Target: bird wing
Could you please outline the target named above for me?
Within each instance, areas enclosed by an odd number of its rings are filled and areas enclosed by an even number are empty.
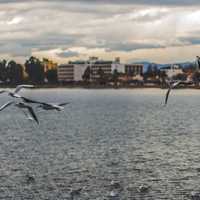
[[[178,81],[174,83],[173,83],[171,87],[174,88],[182,82],[183,81]]]
[[[64,106],[68,104],[69,104],[69,102],[61,103],[57,105],[52,103],[48,103],[35,100],[34,100],[21,96],[21,98],[22,98],[24,102],[29,103],[37,104],[50,107]]]
[[[27,113],[22,109],[21,109],[24,114],[27,118],[27,119],[31,120],[35,120],[30,116],[31,115]]]
[[[29,103],[42,104],[44,103],[42,102],[38,102],[40,101],[30,99],[26,97],[21,96],[21,98],[22,98],[24,102]]]
[[[39,122],[37,117],[32,107],[30,106],[26,105],[26,107],[28,110],[30,114],[37,123],[38,125],[39,123]]]
[[[183,82],[181,81],[177,81],[177,82],[170,84],[169,85],[168,91],[167,91],[165,99],[165,106],[167,103],[168,99],[171,89],[175,88],[177,86],[181,83]]]
[[[29,103],[38,104],[43,105],[52,106],[52,104],[39,101],[30,99],[26,97],[21,96],[21,98],[22,98],[24,102]]]
[[[2,90],[1,89],[0,94],[8,92],[7,90]]]
[[[64,106],[68,104],[70,104],[70,102],[66,102],[64,103],[59,103],[58,106]]]
[[[18,93],[22,88],[34,88],[34,86],[32,85],[18,85],[14,91],[14,93]]]
[[[171,89],[171,87],[169,87],[169,89],[167,91],[165,99],[165,106],[167,103],[168,99]]]
[[[10,105],[14,103],[13,101],[10,101],[6,103],[0,107],[0,111],[1,111]]]

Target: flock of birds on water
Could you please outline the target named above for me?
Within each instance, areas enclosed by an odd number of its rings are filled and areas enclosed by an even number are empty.
[[[0,111],[4,110],[6,108],[11,105],[13,105],[21,109],[24,113],[27,118],[31,120],[35,120],[36,123],[39,124],[39,121],[37,116],[32,106],[32,104],[37,104],[37,107],[39,107],[45,110],[55,110],[59,111],[63,110],[65,105],[69,104],[69,102],[56,104],[55,103],[51,103],[39,101],[37,100],[33,100],[29,98],[19,95],[19,91],[24,88],[31,89],[36,87],[33,85],[18,85],[13,92],[9,90],[2,90],[1,89],[0,94],[5,93],[7,93],[11,98],[12,96],[13,100],[8,102],[4,104],[0,107]],[[27,111],[29,112],[26,112]]]

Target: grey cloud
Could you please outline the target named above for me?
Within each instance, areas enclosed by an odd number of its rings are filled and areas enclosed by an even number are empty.
[[[200,5],[200,1],[198,0],[189,0],[191,1],[185,0],[139,0],[141,1],[135,0],[96,0],[58,0],[55,2],[61,2],[65,3],[74,2],[84,3],[97,4],[117,4],[121,5],[125,4],[138,5],[159,5],[157,6],[161,5],[178,6],[182,6],[186,5],[187,6]],[[0,3],[8,4],[11,3],[16,3],[27,2],[27,0],[0,0]],[[28,1],[32,3],[31,4],[35,2],[44,2],[53,3],[56,1],[54,0],[30,0]]]
[[[0,46],[1,44],[0,53],[4,53],[9,54],[13,56],[30,56],[32,50],[42,51],[54,49],[59,48],[63,48],[70,47],[75,43],[77,35],[73,37],[71,34],[70,36],[66,35],[59,34],[55,35],[51,34],[52,35],[48,34],[47,35],[43,35],[39,37],[30,39],[13,39],[15,38],[8,40],[0,40]]]
[[[7,54],[13,57],[26,57],[31,55],[31,48],[25,48],[21,45],[17,43],[6,43],[8,44],[4,44],[2,45],[1,43],[0,53],[5,54]]]
[[[44,51],[54,49],[68,49],[71,47],[103,48],[109,51],[123,51],[127,52],[139,49],[161,48],[165,47],[157,43],[141,43],[136,41],[140,31],[143,34],[144,22],[153,22],[153,21],[164,18],[168,13],[164,11],[157,11],[153,14],[145,13],[128,19],[129,14],[137,13],[138,10],[145,9],[149,6],[157,5],[180,6],[200,5],[200,1],[194,0],[190,1],[168,0],[163,1],[155,0],[136,0],[97,0],[62,0],[55,1],[47,0],[36,0],[32,1],[22,0],[0,0],[0,10],[1,14],[0,23],[2,22],[0,33],[1,35],[0,42],[1,48],[0,53],[10,54],[14,56],[29,56],[32,51]],[[178,38],[181,44],[199,44],[200,40],[196,37]],[[64,57],[77,56],[78,52],[68,51],[64,51],[58,54],[59,57]],[[7,22],[15,18],[16,17],[21,17],[24,19],[18,24],[9,26]],[[149,34],[142,36],[148,42]],[[132,40],[135,33],[136,38],[133,44]],[[162,40],[166,39],[164,35]],[[138,7],[136,5],[144,5]],[[173,15],[172,11],[168,10]],[[101,40],[104,42],[97,42]],[[125,42],[123,42],[125,37]]]
[[[119,4],[123,5],[124,4],[141,5],[169,5],[181,6],[186,5],[191,6],[196,5],[200,5],[200,1],[198,0],[189,0],[191,1],[185,0],[138,0],[118,0],[75,0],[75,1],[83,3],[88,2],[88,3],[92,3],[105,4],[105,3],[110,4]],[[57,1],[66,2],[67,1],[66,0],[59,0]],[[54,1],[52,0],[43,0],[49,2]],[[73,1],[71,0],[67,0],[69,2]]]
[[[200,37],[192,36],[187,36],[185,37],[181,37],[180,36],[179,41],[186,45],[199,45],[200,43]]]
[[[158,20],[159,20],[165,17],[169,14],[168,12],[164,12],[160,11],[161,12],[158,12],[154,14],[149,14],[149,13],[139,16],[138,16],[132,19],[136,22],[143,23],[148,22],[152,22]]]
[[[149,43],[137,43],[125,42],[127,43],[120,42],[122,43],[118,42],[111,42],[113,43],[109,43],[104,47],[108,50],[106,51],[127,51],[127,52],[136,50],[141,49],[147,49],[158,48],[162,48],[165,47],[158,44],[152,43],[153,44]]]
[[[9,6],[9,9],[6,9],[9,13],[13,14],[22,13],[24,14],[33,10],[36,12],[39,10],[46,11],[44,10],[53,11],[58,10],[57,14],[60,14],[61,12],[80,13],[90,14],[94,14],[97,16],[109,16],[115,14],[125,13],[129,10],[133,10],[133,7],[129,8],[128,6],[122,7],[121,5],[117,4],[110,4],[106,6],[100,6],[99,7],[98,2],[94,2],[94,3],[86,1],[82,2],[76,1],[64,1],[60,0],[56,1],[47,0],[49,1],[36,0],[32,2],[30,2],[31,0],[29,2],[21,0],[17,0],[19,1],[7,1],[2,3],[1,1],[0,0],[0,5],[2,4],[2,6],[7,7]],[[0,6],[0,9],[5,10],[5,9]]]
[[[69,51],[64,51],[60,53],[57,53],[57,57],[58,56],[62,58],[65,58],[77,56],[79,55],[79,53],[75,51],[73,51],[67,50]]]

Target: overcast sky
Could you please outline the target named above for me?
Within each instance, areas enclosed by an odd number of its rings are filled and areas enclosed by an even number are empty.
[[[14,59],[23,63],[31,54],[41,58],[44,56],[55,60],[60,63],[78,59],[85,59],[91,56],[98,56],[105,59],[113,59],[119,56],[123,62],[148,61],[152,61],[162,63],[172,63],[178,61],[193,61],[197,55],[200,55],[200,0],[97,0],[29,0],[0,0],[0,58]]]

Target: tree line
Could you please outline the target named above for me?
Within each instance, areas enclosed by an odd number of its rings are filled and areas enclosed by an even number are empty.
[[[13,60],[8,61],[4,59],[0,61],[0,82],[3,84],[8,84],[15,85],[23,83],[39,84],[50,83],[57,83],[57,69],[49,69],[45,70],[43,62],[38,59],[38,58],[31,56],[30,58],[25,61],[24,65],[22,65]]]
[[[57,68],[52,68],[48,69],[48,66],[46,69],[44,62],[35,57],[31,56],[30,58],[25,61],[24,65],[22,65],[13,60],[8,61],[4,59],[5,60],[0,60],[0,84],[6,84],[15,85],[23,83],[36,84],[38,85],[43,84],[58,84],[57,75]],[[165,86],[167,77],[165,71],[159,69],[156,64],[150,64],[147,69],[144,73],[140,74],[143,78],[143,82],[129,79],[123,83],[126,84],[132,83],[135,81],[136,84],[147,83],[150,81],[153,83]],[[100,67],[97,72],[98,77],[91,81],[96,84],[104,85],[110,82],[113,82],[115,86],[120,82],[120,78],[124,76],[130,77],[134,77],[136,74],[132,71],[125,73],[118,72],[116,68],[111,74],[105,73],[103,69]],[[184,68],[183,73],[175,75],[177,76],[172,79],[179,80],[183,80],[183,81],[187,79],[187,73],[189,69],[192,73],[192,78],[195,85],[199,85],[200,75],[199,71],[195,70],[195,67],[192,63],[191,66],[187,67],[187,71],[185,69]],[[89,84],[94,75],[92,69],[88,66],[85,71],[82,77],[84,83]]]
[[[98,77],[97,79],[92,81],[98,84],[105,85],[106,83],[113,82],[115,86],[120,82],[122,83],[120,84],[132,84],[141,85],[148,83],[152,83],[158,85],[162,87],[166,87],[167,83],[166,80],[170,78],[167,76],[166,71],[161,68],[161,69],[156,65],[158,64],[151,63],[153,64],[149,64],[146,71],[138,75],[142,76],[142,80],[131,79],[135,76],[139,74],[138,73],[134,71],[128,71],[124,73],[118,72],[116,68],[111,74],[107,74],[103,71],[101,66],[97,72]],[[177,80],[186,81],[189,75],[192,82],[197,86],[199,86],[200,80],[200,73],[197,69],[195,65],[195,63],[190,63],[187,67],[183,67],[181,72],[171,77],[173,80]],[[88,66],[85,71],[82,77],[84,82],[88,83],[89,85],[93,73],[92,69]],[[126,77],[124,80],[120,79],[122,77]]]

